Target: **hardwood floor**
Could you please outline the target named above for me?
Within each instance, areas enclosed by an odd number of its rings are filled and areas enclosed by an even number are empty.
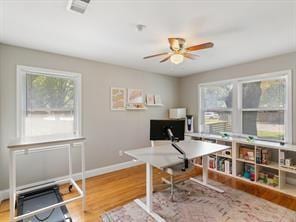
[[[111,209],[125,204],[136,198],[141,197],[145,195],[145,165],[141,165],[135,167],[114,172],[90,178],[87,179],[86,187],[87,189],[87,210],[84,214],[81,210],[81,201],[79,201],[72,203],[67,206],[74,222],[87,222],[100,221],[100,215]],[[208,176],[213,179],[237,189],[239,189],[270,201],[296,211],[296,198],[280,193],[261,187],[244,182],[234,178],[216,174],[211,172]],[[9,201],[4,201],[0,206],[0,222],[8,221],[9,209]],[[161,184],[160,179],[164,174],[154,168],[154,184]],[[64,193],[63,197],[66,199],[71,197],[76,194],[75,192],[67,193],[67,186],[61,186],[61,193]],[[200,174],[201,170],[197,168],[183,176],[183,178]]]

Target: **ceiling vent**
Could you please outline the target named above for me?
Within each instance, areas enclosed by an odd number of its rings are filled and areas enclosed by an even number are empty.
[[[83,14],[86,10],[86,9],[90,2],[90,0],[69,0],[68,3],[67,9],[70,11],[75,12],[81,14]]]

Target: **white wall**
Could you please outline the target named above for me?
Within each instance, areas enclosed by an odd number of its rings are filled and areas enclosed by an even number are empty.
[[[70,71],[77,72],[82,74],[82,127],[83,135],[87,138],[86,151],[86,169],[93,169],[130,160],[127,156],[119,157],[119,150],[125,150],[149,145],[149,120],[152,118],[167,118],[168,108],[175,107],[178,103],[178,91],[179,87],[177,78],[139,71],[127,68],[91,61],[49,53],[17,47],[0,44],[0,146],[0,190],[8,188],[8,154],[6,146],[10,140],[16,136],[16,65],[22,65],[66,71]],[[47,179],[51,177],[63,176],[66,173],[67,165],[65,152],[57,151],[53,153],[48,153],[47,155],[35,154],[31,156],[25,156],[17,157],[19,161],[17,175],[19,184],[29,183]],[[151,93],[160,94],[164,103],[165,107],[152,107],[145,111],[120,111],[118,112],[110,110],[110,87],[136,88],[140,88],[144,89],[146,93]],[[77,166],[73,168],[78,170],[78,165],[79,156],[76,152],[73,158]]]
[[[292,70],[293,100],[293,114],[296,110],[296,79],[295,75],[296,71],[296,52],[291,53],[279,56],[264,59],[248,63],[228,67],[206,72],[196,74],[184,77],[180,79],[180,105],[187,108],[187,112],[194,115],[195,120],[194,122],[195,128],[197,131],[198,121],[198,101],[199,97],[198,92],[198,85],[201,83],[213,82],[215,81],[231,79],[272,72],[284,70]],[[293,142],[296,143],[296,118],[294,114],[293,121]]]

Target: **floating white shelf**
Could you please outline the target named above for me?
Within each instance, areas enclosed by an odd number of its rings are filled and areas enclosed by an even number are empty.
[[[165,105],[161,104],[145,104],[146,106],[155,107],[161,107]]]
[[[143,108],[126,108],[126,110],[133,110],[131,111],[140,110],[147,110],[147,108],[145,107]]]

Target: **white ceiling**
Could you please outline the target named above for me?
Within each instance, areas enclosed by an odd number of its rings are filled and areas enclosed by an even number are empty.
[[[271,1],[249,1],[245,0],[229,1],[191,1],[133,0],[109,1],[92,0],[84,15],[75,14],[66,10],[67,0],[0,0],[0,42],[20,46],[120,65],[146,71],[177,76],[182,76],[272,56],[289,52],[296,51],[296,1],[275,0]],[[142,56],[168,51],[167,37],[183,37],[187,39],[188,46],[209,41],[215,42],[214,48],[196,52],[201,57],[194,61],[186,60],[183,64],[175,65],[169,62],[163,64],[159,63],[160,58],[142,60]],[[135,26],[139,23],[147,25],[146,29],[142,32],[137,32]]]

